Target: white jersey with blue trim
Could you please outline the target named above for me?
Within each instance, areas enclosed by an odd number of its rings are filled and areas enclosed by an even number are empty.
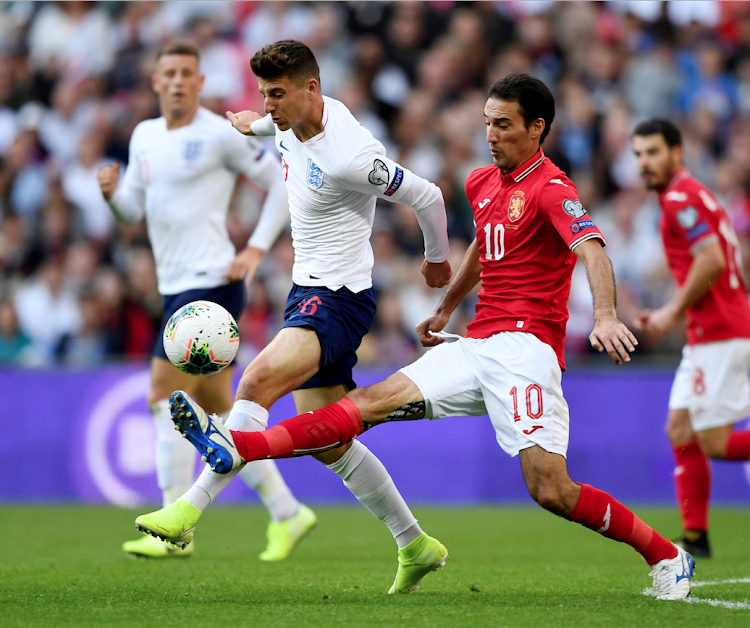
[[[243,136],[235,131],[229,121],[201,107],[188,125],[169,131],[164,117],[143,121],[135,128],[130,142],[129,165],[109,205],[120,220],[132,224],[146,217],[149,238],[154,252],[159,290],[162,294],[169,295],[200,288],[213,288],[228,283],[224,276],[236,253],[227,231],[227,213],[238,174],[242,174],[268,192],[259,222],[249,244],[267,250],[288,222],[288,202],[280,163],[272,153],[265,150],[257,139]]]
[[[304,142],[298,140],[292,129],[281,131],[272,123],[270,115],[262,120],[261,135],[275,134],[275,143],[281,155],[288,191],[295,259],[292,279],[299,286],[324,286],[336,290],[344,286],[356,293],[372,286],[373,253],[369,242],[371,234],[377,197],[412,207],[415,211],[425,238],[426,259],[431,262],[443,262],[448,257],[448,242],[444,202],[439,188],[412,173],[386,157],[384,147],[360,124],[343,104],[329,97],[324,97],[323,132]]]

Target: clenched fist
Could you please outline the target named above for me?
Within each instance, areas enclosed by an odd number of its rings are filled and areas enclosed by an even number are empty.
[[[113,164],[101,167],[97,174],[97,179],[102,193],[105,199],[109,201],[116,190],[118,186],[120,165],[118,161]]]
[[[261,115],[252,111],[246,110],[237,113],[233,113],[229,111],[226,112],[226,115],[236,130],[245,135],[254,135],[251,129],[252,123],[263,118]]]

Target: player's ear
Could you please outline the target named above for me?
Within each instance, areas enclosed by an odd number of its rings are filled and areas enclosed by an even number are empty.
[[[530,134],[531,138],[535,140],[540,138],[546,126],[545,122],[543,118],[538,118],[531,122],[530,129]]]
[[[151,83],[152,89],[157,95],[159,91],[158,86],[158,74],[155,72],[151,74]]]
[[[199,92],[203,90],[205,79],[205,75],[200,74],[198,78],[199,78],[199,82],[198,89]]]
[[[307,84],[308,97],[312,97],[318,94],[320,90],[319,84],[317,80],[313,78],[309,78]]]

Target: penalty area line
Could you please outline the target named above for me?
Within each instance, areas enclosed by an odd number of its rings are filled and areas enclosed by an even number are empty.
[[[679,601],[694,604],[707,604],[714,607],[718,607],[730,609],[750,610],[750,603],[746,602],[733,602],[709,598],[698,598],[693,596]],[[696,587],[710,586],[726,584],[743,584],[750,583],[750,578],[739,578],[735,579],[730,579],[707,581],[699,581],[691,583],[691,588]],[[644,589],[643,594],[647,596],[656,597],[657,593],[654,588],[651,587]]]

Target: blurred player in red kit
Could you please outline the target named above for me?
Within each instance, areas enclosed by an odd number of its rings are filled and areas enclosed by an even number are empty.
[[[687,343],[672,386],[666,431],[672,445],[676,464],[674,476],[684,535],[678,544],[697,556],[707,557],[711,554],[707,536],[710,471],[707,458],[742,461],[750,460],[750,430],[734,430],[735,423],[750,414],[750,306],[743,281],[739,243],[726,213],[709,190],[689,174],[684,166],[681,134],[675,125],[667,120],[653,119],[639,124],[632,135],[632,145],[645,186],[657,192],[662,211],[660,229],[670,270],[679,288],[667,304],[658,310],[642,312],[635,327],[658,339],[686,316]]]
[[[631,545],[649,563],[658,599],[682,599],[688,596],[695,563],[691,555],[667,540],[606,492],[570,480],[566,463],[570,415],[561,387],[568,299],[572,273],[578,257],[584,261],[593,295],[595,326],[589,338],[595,349],[608,352],[615,363],[627,362],[638,341],[616,316],[614,279],[610,262],[603,250],[603,237],[580,202],[573,182],[545,156],[541,146],[554,118],[554,98],[542,81],[527,75],[510,75],[492,86],[484,111],[492,163],[469,174],[465,191],[476,216],[477,235],[434,313],[416,327],[423,346],[438,345],[421,358],[377,385],[352,390],[339,402],[280,423],[266,432],[233,432],[219,425],[211,429],[205,413],[197,412],[186,395],[183,410],[172,419],[213,466],[217,456],[238,468],[249,460],[303,455],[346,444],[368,427],[387,420],[393,410],[421,406],[423,416],[431,418],[489,415],[501,447],[511,456],[520,455],[521,467],[531,496],[544,508],[608,537]],[[481,279],[482,284],[475,316],[465,337],[446,344],[442,331],[454,309]]]

